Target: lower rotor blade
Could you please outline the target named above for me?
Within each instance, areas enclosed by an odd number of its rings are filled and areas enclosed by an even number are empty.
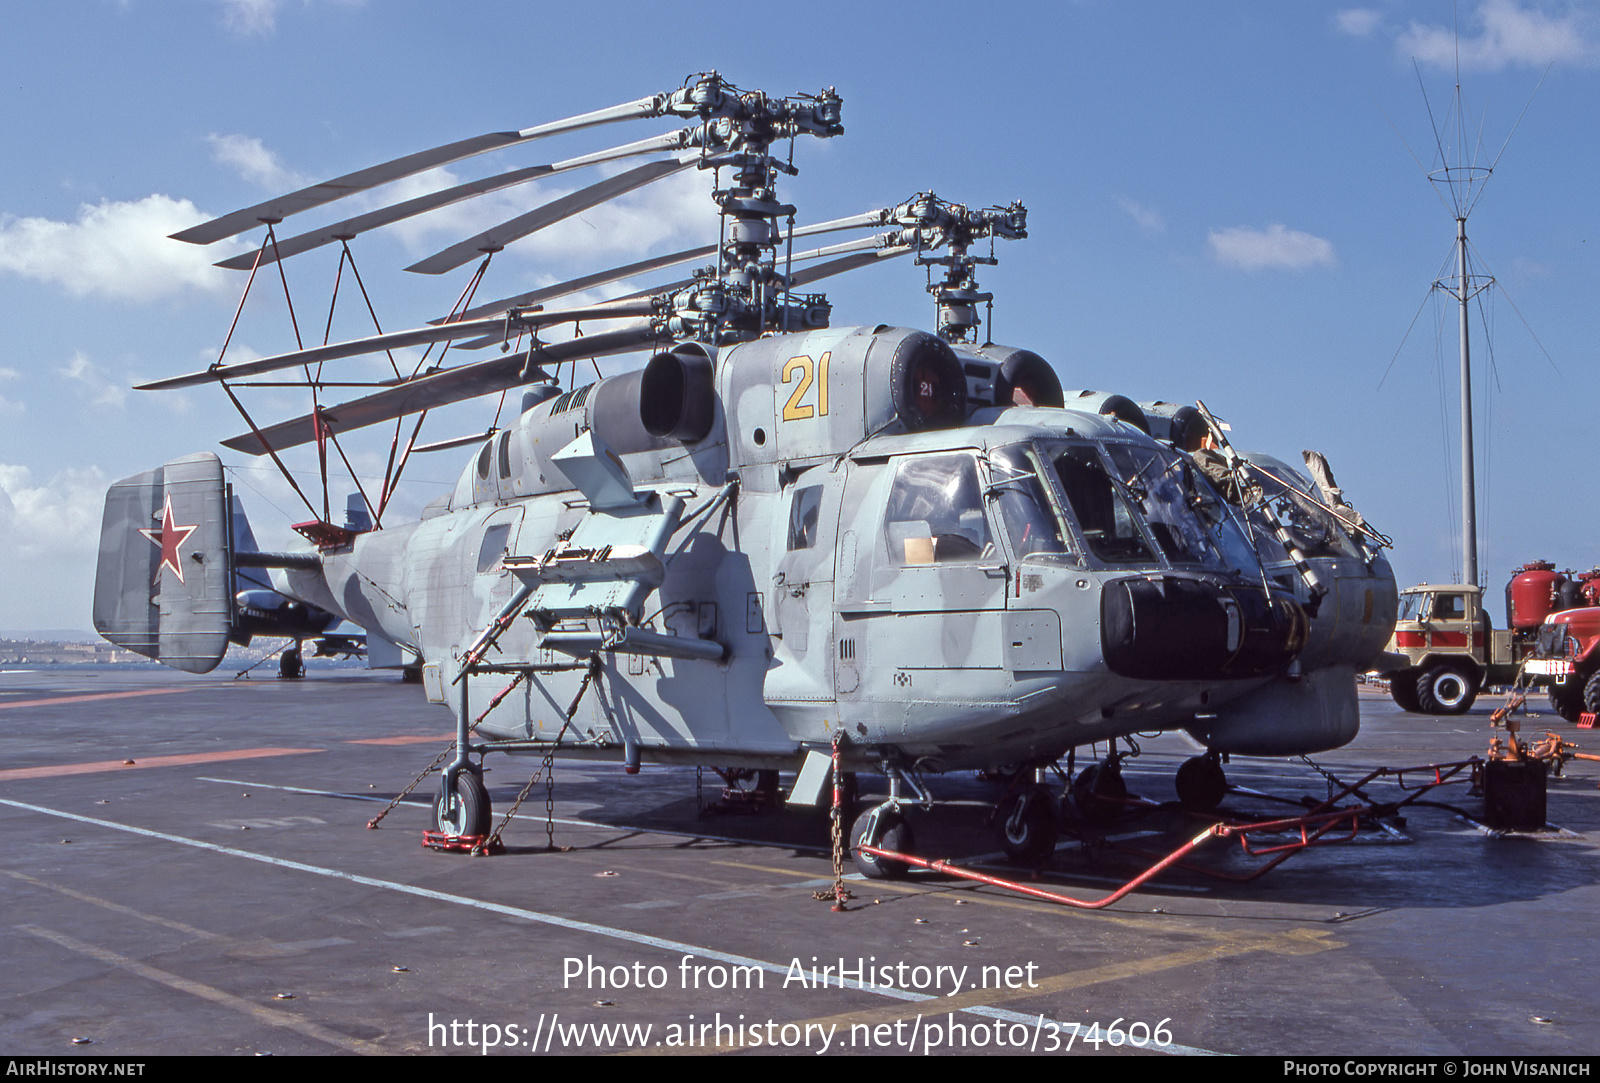
[[[324,430],[340,433],[508,389],[549,377],[536,366],[528,377],[522,374],[529,354],[525,351],[423,376],[394,387],[320,411]],[[640,321],[633,326],[540,347],[534,359],[549,364],[629,352],[651,346],[661,335],[651,321]],[[308,414],[264,429],[223,440],[225,447],[253,455],[267,454],[268,446],[275,451],[312,442],[317,438],[313,416]]]

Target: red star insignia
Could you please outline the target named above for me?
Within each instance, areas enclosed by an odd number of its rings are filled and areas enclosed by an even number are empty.
[[[154,583],[159,583],[161,567],[170,567],[182,584],[184,577],[178,554],[179,548],[198,527],[199,523],[187,526],[175,524],[170,492],[165,495],[165,504],[161,530],[138,529],[140,533],[161,550],[161,562],[156,571]]]

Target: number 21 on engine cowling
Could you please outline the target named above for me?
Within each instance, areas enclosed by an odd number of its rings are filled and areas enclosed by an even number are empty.
[[[786,362],[782,371],[782,383],[788,385],[798,377],[798,382],[782,409],[781,417],[784,422],[810,419],[814,417],[826,417],[829,411],[828,390],[828,374],[831,351],[822,353],[815,364],[809,354],[792,357]],[[814,382],[816,386],[816,406],[805,400]]]

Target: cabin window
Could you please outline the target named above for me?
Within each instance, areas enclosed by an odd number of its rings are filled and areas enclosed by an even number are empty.
[[[493,454],[494,440],[487,441],[481,450],[477,460],[477,474],[480,479],[487,480],[489,476],[491,462]]]
[[[787,551],[794,551],[814,548],[817,538],[822,491],[822,485],[803,487],[794,493],[789,520]]]
[[[1433,619],[1444,621],[1458,621],[1466,619],[1466,610],[1464,596],[1459,594],[1441,594],[1436,596],[1433,614]]]
[[[892,562],[903,565],[978,561],[994,557],[994,545],[985,513],[974,457],[969,453],[912,457],[901,463],[890,494],[885,520],[885,533]]]
[[[479,574],[499,571],[507,546],[512,523],[502,522],[490,525],[485,532],[478,557],[477,570]]]

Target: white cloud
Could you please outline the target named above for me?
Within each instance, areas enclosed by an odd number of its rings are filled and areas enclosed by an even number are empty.
[[[59,374],[79,385],[81,394],[94,406],[107,406],[118,409],[122,408],[126,399],[127,389],[121,384],[108,377],[105,371],[95,364],[79,350],[65,366],[58,369]]]
[[[1314,266],[1333,266],[1336,262],[1333,245],[1328,240],[1275,223],[1263,230],[1239,227],[1210,231],[1208,241],[1214,257],[1221,264],[1246,270],[1279,269],[1299,270]]]
[[[276,154],[264,146],[260,139],[237,134],[222,135],[212,134],[207,137],[212,147],[214,160],[232,168],[246,180],[273,191],[285,191],[304,187],[309,182],[304,176],[286,168]]]
[[[1156,209],[1146,207],[1128,198],[1118,197],[1117,204],[1142,231],[1148,234],[1158,234],[1165,231],[1166,225],[1164,218]]]
[[[1335,16],[1335,22],[1339,30],[1353,36],[1368,36],[1374,32],[1381,19],[1380,13],[1372,9],[1356,8],[1338,11]]]
[[[73,553],[93,553],[97,548],[102,505],[107,484],[99,468],[71,469],[57,473],[47,485],[34,487],[28,467],[0,463],[0,550],[25,559]]]
[[[1594,61],[1598,48],[1586,35],[1594,20],[1585,13],[1570,8],[1556,15],[1534,6],[1523,7],[1514,0],[1484,0],[1477,9],[1476,22],[1482,25],[1478,36],[1457,38],[1456,31],[1449,27],[1413,23],[1397,41],[1401,53],[1436,67],[1454,71],[1458,58],[1463,69],[1498,70],[1510,66],[1544,67],[1553,63],[1581,63]]]
[[[277,12],[281,5],[279,0],[220,0],[223,11],[223,26],[241,36],[268,36],[274,32]]]
[[[195,246],[169,239],[169,235],[207,218],[191,202],[154,194],[135,201],[104,201],[80,206],[74,223],[33,217],[0,216],[0,269],[40,281],[62,285],[72,296],[100,296],[143,303],[194,288],[224,292],[236,290],[236,282],[210,263],[240,250],[236,245]]]

